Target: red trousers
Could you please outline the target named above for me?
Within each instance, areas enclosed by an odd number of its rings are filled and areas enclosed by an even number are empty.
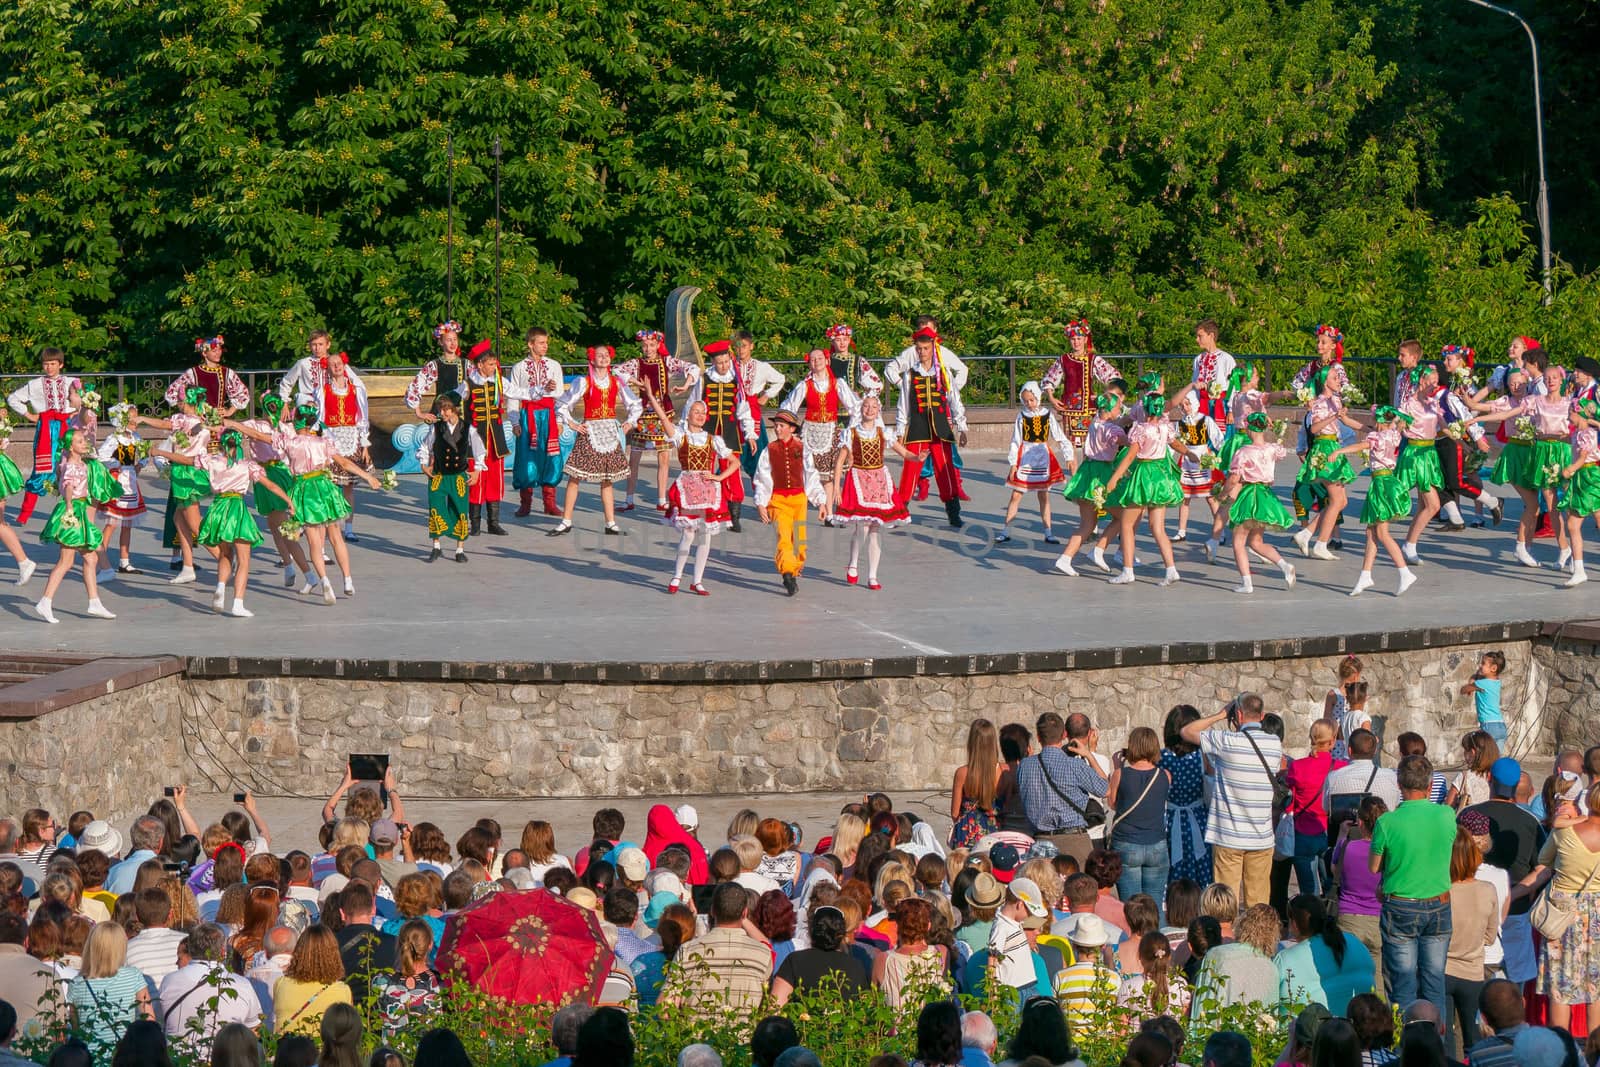
[[[904,464],[898,496],[902,503],[912,499],[924,464],[923,459],[931,455],[940,501],[948,502],[958,499],[959,484],[957,472],[953,462],[950,442],[937,441],[906,443],[905,447],[913,456]]]
[[[503,499],[505,475],[504,458],[496,458],[492,456],[486,456],[487,470],[481,472],[478,482],[469,489],[469,504],[480,505],[490,502],[498,502]]]

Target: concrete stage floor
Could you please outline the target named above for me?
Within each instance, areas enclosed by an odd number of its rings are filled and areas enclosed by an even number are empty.
[[[1600,615],[1600,581],[1567,591],[1553,541],[1536,542],[1543,570],[1525,569],[1509,557],[1515,501],[1503,526],[1430,537],[1423,542],[1420,581],[1403,599],[1394,597],[1395,572],[1386,562],[1376,570],[1379,587],[1354,600],[1346,595],[1359,570],[1362,534],[1355,522],[1367,479],[1357,482],[1345,527],[1346,546],[1337,563],[1303,559],[1282,536],[1300,572],[1299,584],[1287,591],[1275,569],[1257,567],[1257,593],[1238,597],[1230,553],[1208,566],[1203,557],[1203,521],[1192,524],[1190,542],[1175,546],[1184,582],[1162,590],[1155,547],[1142,538],[1138,584],[1112,587],[1098,572],[1070,579],[1050,569],[1058,550],[1040,542],[1036,502],[1028,497],[1010,545],[992,543],[1007,497],[1003,455],[968,454],[966,527],[950,531],[937,499],[913,505],[916,524],[885,537],[881,592],[844,583],[850,532],[809,524],[810,556],[798,597],[786,599],[771,566],[774,535],[748,511],[743,533],[718,536],[706,580],[713,596],[665,595],[677,537],[650,509],[621,515],[625,537],[602,537],[597,493],[584,491],[574,534],[558,539],[542,536],[555,519],[506,519],[511,535],[470,541],[470,563],[426,563],[424,484],[411,476],[390,496],[361,490],[354,562],[358,594],[331,607],[284,589],[268,542],[248,600],[255,619],[220,618],[208,609],[215,571],[207,564],[195,586],[169,587],[165,552],[157,547],[161,487],[146,479],[152,512],[134,540],[135,561],[147,574],[111,582],[102,595],[117,621],[89,619],[80,580],[70,579],[55,600],[61,625],[49,626],[31,612],[56,552],[36,539],[43,517],[34,518],[23,538],[41,570],[24,590],[12,586],[9,559],[0,586],[0,649],[225,657],[311,657],[435,662],[626,663],[875,658],[1073,650],[1191,641],[1258,640],[1531,620],[1559,621]],[[1056,532],[1065,538],[1076,524],[1076,510],[1055,496]],[[1282,464],[1280,494],[1286,499],[1290,464]]]

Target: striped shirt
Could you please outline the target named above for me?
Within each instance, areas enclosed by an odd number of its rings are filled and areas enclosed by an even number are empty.
[[[188,936],[181,931],[168,928],[151,927],[143,930],[128,941],[126,953],[126,965],[136,968],[157,985],[166,977],[178,969],[177,948]]]
[[[1282,767],[1282,747],[1278,739],[1262,730],[1259,723],[1247,723],[1239,730],[1212,728],[1201,733],[1201,749],[1213,768],[1215,781],[1205,838],[1210,845],[1246,851],[1269,849],[1275,844],[1272,814],[1273,785],[1268,770],[1276,771]]]

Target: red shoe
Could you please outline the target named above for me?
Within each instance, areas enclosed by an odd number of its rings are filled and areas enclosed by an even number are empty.
[[[882,586],[881,584],[875,581],[869,581],[868,586],[869,590],[873,591],[877,591],[881,590]]]
[[[666,592],[669,594],[676,594],[678,591],[681,583],[681,579],[675,578],[669,582]]]
[[[663,513],[667,512],[669,508],[668,502],[662,501],[656,505],[656,510]]]
[[[532,493],[531,489],[525,489],[521,491],[519,508],[514,513],[515,517],[528,517],[531,513]]]
[[[918,478],[916,491],[913,498],[918,501],[927,501],[930,491],[930,480],[925,478]]]
[[[557,503],[555,488],[547,486],[542,488],[542,499],[545,515],[558,516],[562,515],[562,510]]]
[[[1548,512],[1541,516],[1539,523],[1534,534],[1534,538],[1545,539],[1550,539],[1555,538],[1556,534],[1552,526]]]
[[[631,501],[625,501],[620,505],[618,505],[613,509],[617,512],[626,512],[634,510],[635,504]]]
[[[858,575],[857,568],[847,568],[846,575],[847,584],[852,585],[858,584]]]
[[[707,597],[711,595],[707,589],[701,583],[695,583],[690,586],[691,591],[700,596]]]

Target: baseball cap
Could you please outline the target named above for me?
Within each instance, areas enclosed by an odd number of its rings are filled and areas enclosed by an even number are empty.
[[[599,901],[597,896],[593,890],[585,886],[578,886],[569,890],[565,897],[568,901],[582,908],[592,911],[598,910]]]
[[[980,872],[968,888],[965,898],[968,904],[977,907],[996,907],[1002,902],[1003,894],[999,882],[988,872]]]
[[[372,824],[368,839],[373,843],[385,842],[392,845],[399,842],[400,836],[397,824],[391,819],[378,819]]]
[[[1043,920],[1049,918],[1049,912],[1044,903],[1041,889],[1034,880],[1024,877],[1013,879],[1008,887],[1008,891],[1011,897],[1025,904],[1031,919]]]
[[[1001,843],[994,846],[990,851],[989,857],[994,878],[1003,884],[1012,882],[1017,868],[1021,862],[1021,858],[1016,848],[1009,844]]]
[[[674,814],[676,820],[683,829],[691,831],[698,828],[699,818],[698,813],[694,805],[684,804],[677,808]]]
[[[645,853],[641,849],[634,847],[621,849],[616,860],[616,866],[619,872],[631,882],[642,882],[650,870],[650,865]]]
[[[1490,770],[1490,776],[1493,784],[1506,788],[1515,789],[1520,783],[1522,772],[1520,764],[1517,760],[1509,757],[1501,757],[1492,764]]]

